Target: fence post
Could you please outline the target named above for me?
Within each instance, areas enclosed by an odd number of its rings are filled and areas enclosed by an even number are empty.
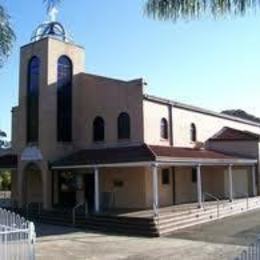
[[[33,222],[29,222],[29,231],[28,236],[30,251],[30,260],[34,260],[35,258],[35,245],[36,239],[35,226]]]

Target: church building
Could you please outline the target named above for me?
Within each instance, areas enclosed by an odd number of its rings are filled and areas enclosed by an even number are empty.
[[[51,211],[61,209],[71,209],[75,214],[75,209],[85,207],[86,215],[99,216],[119,213],[138,216],[138,212],[156,219],[189,205],[196,213],[204,211],[206,206],[218,211],[218,216],[212,215],[208,220],[218,218],[221,214],[220,202],[225,202],[231,214],[237,202],[248,204],[236,213],[260,206],[259,158],[260,124],[250,121],[150,95],[143,91],[148,88],[143,78],[130,80],[116,79],[91,74],[85,68],[85,52],[84,48],[69,40],[62,25],[57,22],[51,22],[38,27],[30,42],[20,48],[19,103],[12,110],[12,152],[0,155],[0,169],[10,169],[12,173],[12,198],[17,208],[26,208],[36,204],[44,211]]]

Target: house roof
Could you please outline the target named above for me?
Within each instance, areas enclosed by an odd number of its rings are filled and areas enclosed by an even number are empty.
[[[1,156],[0,157],[0,169],[13,169],[17,168],[17,156],[12,154],[6,154]]]
[[[90,149],[82,150],[56,161],[51,164],[52,168],[68,168],[92,166],[104,166],[120,164],[145,163],[158,162],[176,162],[189,163],[189,164],[197,162],[212,162],[218,163],[222,162],[229,163],[247,162],[254,163],[255,159],[249,158],[244,158],[223,154],[218,152],[201,149],[198,149],[179,147],[155,146],[143,144],[144,145],[129,146],[98,149]]]
[[[208,140],[213,141],[259,141],[260,139],[260,135],[247,131],[243,131],[227,127],[225,127],[222,129],[216,134],[211,138]]]

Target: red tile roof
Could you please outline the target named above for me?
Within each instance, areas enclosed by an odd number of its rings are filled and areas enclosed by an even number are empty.
[[[223,129],[211,138],[208,140],[213,141],[259,141],[260,139],[260,135],[247,131],[243,131],[231,128],[225,127]]]
[[[217,152],[209,150],[201,149],[197,149],[180,147],[176,147],[158,146],[150,146],[150,147],[157,157],[165,157],[180,158],[184,158],[205,159],[239,159],[236,157]]]
[[[52,167],[80,166],[88,165],[111,164],[123,163],[140,162],[155,162],[165,157],[175,159],[189,159],[228,160],[249,159],[253,158],[243,158],[235,156],[232,156],[213,151],[179,147],[157,146],[151,146],[144,144],[145,145],[133,146],[119,147],[99,149],[92,149],[82,150],[52,163]]]

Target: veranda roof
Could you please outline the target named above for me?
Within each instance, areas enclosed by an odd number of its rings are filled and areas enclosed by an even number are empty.
[[[258,134],[247,131],[243,131],[227,127],[224,127],[216,134],[211,138],[208,140],[213,141],[259,141],[260,139],[260,135]]]
[[[233,156],[209,150],[179,147],[157,146],[142,144],[144,145],[133,146],[115,147],[99,149],[90,149],[82,150],[60,159],[52,163],[51,166],[54,169],[77,168],[89,168],[97,166],[102,167],[125,166],[130,165],[135,166],[155,163],[179,165],[216,164],[216,165],[223,164],[254,164],[257,162],[255,158],[242,158],[237,156]]]

